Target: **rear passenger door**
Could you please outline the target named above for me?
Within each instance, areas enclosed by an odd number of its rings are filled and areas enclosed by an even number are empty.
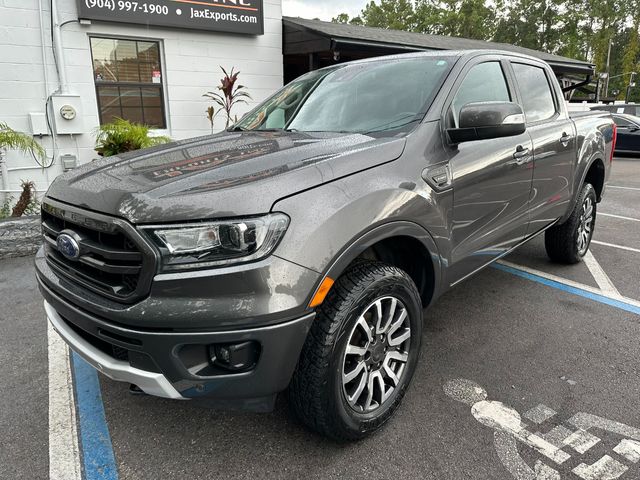
[[[521,63],[514,60],[511,64],[518,87],[519,101],[524,110],[528,133],[531,137],[533,145],[533,181],[530,202],[530,221],[529,234],[534,233],[564,215],[569,207],[571,201],[573,172],[576,155],[576,142],[573,123],[568,117],[560,104],[561,94],[548,76],[549,72],[542,64],[538,65],[533,62]]]
[[[517,136],[471,141],[447,147],[453,187],[453,207],[451,231],[452,246],[450,267],[447,274],[449,283],[453,284],[496,258],[520,242],[526,234],[528,223],[528,206],[532,176],[531,166],[528,161],[531,144],[530,136],[526,132]],[[516,101],[512,81],[508,75],[508,63],[495,56],[484,56],[470,62],[457,80],[444,111],[444,128],[457,127],[460,109],[468,103],[491,101]]]

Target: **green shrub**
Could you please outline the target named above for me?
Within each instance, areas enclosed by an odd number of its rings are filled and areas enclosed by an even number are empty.
[[[149,136],[150,127],[118,118],[111,123],[102,125],[96,132],[97,137],[95,151],[101,156],[108,157],[131,151],[143,149],[170,142],[171,138],[164,136]]]
[[[13,197],[7,197],[4,201],[0,207],[0,219],[5,219],[7,218],[11,215],[12,211],[12,207]]]

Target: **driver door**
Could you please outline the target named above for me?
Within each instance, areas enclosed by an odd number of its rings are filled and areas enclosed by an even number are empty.
[[[452,249],[448,280],[451,286],[507,251],[523,240],[527,232],[529,220],[528,206],[533,176],[532,140],[526,132],[515,136],[485,140],[476,140],[448,146],[454,200],[451,228]],[[457,127],[460,109],[468,103],[490,101],[516,101],[508,64],[497,59],[488,61],[485,56],[479,61],[467,66],[466,73],[462,74],[445,114],[445,128]]]

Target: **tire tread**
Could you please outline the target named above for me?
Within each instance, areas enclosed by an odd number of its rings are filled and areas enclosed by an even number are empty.
[[[583,258],[578,254],[575,236],[579,221],[582,205],[586,196],[593,195],[594,199],[594,209],[597,209],[595,191],[591,184],[584,183],[573,210],[568,219],[560,225],[553,226],[546,230],[545,235],[545,247],[547,254],[551,260],[557,263],[570,264],[575,264],[580,262]],[[595,228],[595,218],[592,227]]]
[[[335,344],[342,324],[339,320],[349,314],[351,306],[364,294],[370,284],[378,278],[403,276],[411,287],[416,298],[420,298],[418,291],[410,277],[402,270],[379,262],[366,260],[352,265],[335,283],[324,302],[318,309],[316,318],[310,330],[301,354],[299,362],[288,390],[289,402],[294,412],[304,425],[321,434],[339,441],[349,441],[362,438],[366,432],[354,432],[346,429],[340,420],[332,412],[327,386],[330,379],[329,370]],[[372,429],[376,429],[390,417],[397,406],[395,405],[388,410],[387,415],[376,422]],[[402,393],[396,397],[396,405],[402,398]]]

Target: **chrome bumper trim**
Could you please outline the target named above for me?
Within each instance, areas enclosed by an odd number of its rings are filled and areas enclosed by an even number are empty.
[[[44,306],[48,320],[54,329],[69,346],[95,368],[102,373],[113,380],[135,384],[147,394],[170,399],[185,399],[171,384],[163,374],[150,372],[131,367],[128,363],[114,359],[96,348],[82,338],[71,329],[49,303],[45,301]]]

